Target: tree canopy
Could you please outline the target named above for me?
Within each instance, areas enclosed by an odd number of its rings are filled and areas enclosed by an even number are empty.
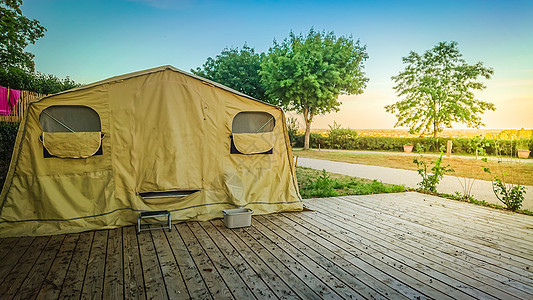
[[[268,54],[261,62],[261,80],[269,97],[276,103],[286,108],[303,114],[306,125],[304,149],[309,149],[310,126],[314,116],[338,110],[341,103],[337,100],[340,94],[362,94],[368,80],[363,71],[365,61],[368,57],[365,46],[361,46],[359,41],[354,41],[352,37],[342,37],[337,38],[333,32],[318,32],[311,29],[307,35],[297,35],[292,32],[280,45],[275,41]]]
[[[33,53],[23,51],[30,44],[34,44],[39,38],[43,37],[46,30],[37,20],[28,18],[23,15],[21,10],[22,0],[0,0],[0,65],[4,67],[16,67],[26,71],[34,72]]]
[[[467,64],[459,51],[457,42],[451,42],[441,42],[431,49],[426,51],[423,55],[413,52],[403,58],[403,62],[407,67],[392,79],[395,83],[394,89],[399,97],[404,98],[394,104],[385,106],[386,111],[394,114],[398,118],[395,126],[409,126],[412,133],[424,134],[431,132],[435,138],[444,128],[451,128],[453,122],[462,123],[470,127],[478,128],[484,126],[479,115],[488,110],[495,110],[494,104],[476,99],[474,92],[487,88],[478,78],[490,79],[494,69],[485,67],[481,61],[473,65]]]
[[[256,54],[254,49],[245,44],[242,49],[234,48],[224,48],[221,53],[214,58],[209,57],[202,67],[190,70],[195,74],[222,84],[260,100],[268,101],[263,87],[260,81],[259,71],[261,67],[260,62],[262,55]]]
[[[80,85],[68,77],[62,79],[50,74],[45,74],[38,72],[28,72],[15,67],[8,68],[0,68],[0,86],[3,86],[15,89],[32,91],[33,92],[44,94],[51,94],[56,93],[76,87],[80,86]]]

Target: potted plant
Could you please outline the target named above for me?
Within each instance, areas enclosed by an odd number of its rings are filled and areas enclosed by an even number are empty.
[[[517,154],[519,158],[528,159],[531,151],[529,149],[529,141],[524,139],[522,140],[521,138],[517,144],[516,150],[517,148]]]
[[[413,145],[411,143],[407,143],[409,144],[406,144],[403,146],[404,152],[409,153],[411,153],[413,149]]]

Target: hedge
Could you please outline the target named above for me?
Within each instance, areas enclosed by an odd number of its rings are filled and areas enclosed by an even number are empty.
[[[517,140],[503,140],[472,138],[413,138],[379,137],[358,137],[348,142],[343,141],[342,146],[337,143],[333,143],[328,137],[315,133],[311,133],[310,138],[310,148],[321,148],[332,149],[382,151],[403,151],[403,146],[409,144],[422,149],[423,152],[439,152],[441,148],[445,149],[448,140],[452,140],[453,145],[452,152],[456,154],[475,154],[475,146],[476,142],[482,143],[487,155],[496,155],[497,144],[501,148],[502,155],[509,155],[516,152]],[[303,147],[304,141],[304,135],[296,135],[294,139],[294,147]],[[524,140],[529,149],[533,152],[533,139]]]

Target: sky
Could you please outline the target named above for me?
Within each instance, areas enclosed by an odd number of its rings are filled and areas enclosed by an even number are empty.
[[[310,29],[332,31],[338,36],[351,36],[366,45],[369,58],[365,63],[365,71],[370,80],[362,95],[340,95],[340,111],[315,118],[312,129],[324,129],[335,121],[345,127],[355,129],[387,129],[395,127],[396,118],[383,108],[400,100],[394,92],[391,77],[403,70],[402,58],[412,51],[423,53],[442,41],[457,41],[464,59],[471,65],[480,61],[495,70],[492,79],[484,81],[488,89],[477,93],[478,98],[495,104],[496,110],[481,115],[487,129],[510,129],[533,128],[533,0],[516,0],[382,1],[378,0],[340,1],[289,1],[159,0],[24,0],[22,10],[26,16],[40,21],[47,30],[45,36],[26,49],[35,54],[36,70],[63,78],[67,76],[79,83],[90,83],[118,75],[164,65],[171,65],[186,71],[201,66],[208,57],[214,57],[227,47],[242,47],[245,43],[259,52],[267,52],[274,40],[281,41],[292,31],[306,34]],[[456,124],[453,128],[465,128],[464,124]]]

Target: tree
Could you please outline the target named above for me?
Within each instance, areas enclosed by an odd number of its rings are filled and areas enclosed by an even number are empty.
[[[222,84],[260,100],[269,101],[265,94],[265,90],[261,84],[259,75],[261,55],[255,53],[254,49],[249,47],[245,44],[240,50],[237,48],[226,48],[218,55],[213,60],[210,56],[201,68],[190,69],[195,74]]]
[[[407,65],[405,70],[391,78],[395,83],[394,89],[399,97],[404,99],[392,105],[385,106],[386,111],[394,114],[398,118],[395,126],[409,126],[411,133],[424,134],[430,130],[435,138],[444,128],[452,128],[452,122],[464,123],[469,127],[477,128],[484,126],[479,115],[488,110],[495,110],[494,104],[476,99],[474,93],[477,90],[481,91],[487,87],[478,81],[479,77],[490,79],[494,69],[484,67],[482,61],[472,65],[467,64],[459,51],[457,42],[441,42],[421,55],[412,51],[407,57],[403,57],[403,63]]]
[[[336,37],[333,32],[316,32],[312,28],[306,36],[296,35],[292,32],[280,45],[275,41],[268,54],[261,64],[261,81],[265,87],[267,94],[278,104],[288,109],[303,114],[305,122],[305,135],[304,150],[309,148],[310,127],[314,116],[338,110],[341,103],[337,100],[340,94],[361,94],[366,86],[368,79],[363,71],[363,63],[368,57],[365,46],[361,46],[359,41],[354,42],[352,37]]]
[[[46,30],[36,19],[29,19],[23,15],[21,10],[22,0],[0,0],[0,65],[5,68],[10,67],[16,67],[26,71],[34,72],[33,53],[23,51],[30,44],[34,44],[39,38],[43,37]]]
[[[80,86],[80,85],[68,77],[62,79],[50,74],[45,74],[38,72],[28,72],[16,67],[0,68],[0,86],[3,86],[20,90],[26,90],[43,94],[51,94],[56,93]]]

